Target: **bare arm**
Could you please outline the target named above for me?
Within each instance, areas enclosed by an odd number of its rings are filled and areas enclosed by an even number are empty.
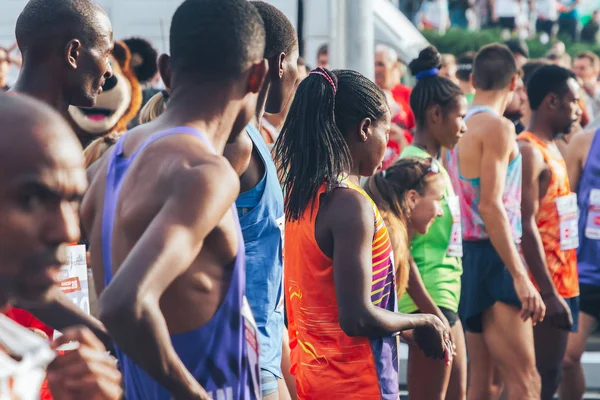
[[[550,275],[547,265],[545,253],[536,220],[539,209],[539,202],[540,192],[539,178],[544,166],[544,161],[542,155],[528,143],[521,141],[519,144],[523,162],[522,181],[522,225],[523,229],[522,246],[524,256],[528,266],[537,283],[542,295],[550,295],[557,292]]]
[[[391,335],[401,331],[436,325],[440,334],[438,343],[431,343],[435,347],[430,354],[439,359],[444,356],[444,346],[443,335],[445,328],[438,318],[426,314],[406,315],[376,307],[371,301],[372,267],[372,242],[374,231],[373,208],[366,198],[354,190],[337,189],[331,195],[328,213],[323,219],[333,238],[333,266],[339,318],[342,330],[349,336],[379,337]],[[349,215],[356,216],[348,219]]]
[[[573,192],[577,192],[584,165],[584,160],[590,148],[591,142],[595,133],[594,131],[589,131],[574,136],[567,147],[567,153],[565,158],[570,186]]]
[[[545,313],[545,308],[537,291],[531,282],[518,252],[515,241],[503,201],[503,195],[510,155],[515,145],[515,139],[514,126],[509,121],[499,120],[490,120],[490,134],[483,143],[480,170],[480,188],[481,196],[479,210],[492,244],[513,278],[516,292],[522,304],[522,316],[524,320],[532,316],[534,323],[541,321]]]
[[[173,281],[187,270],[202,249],[204,239],[217,225],[233,204],[239,189],[237,176],[226,161],[222,159],[180,172],[177,181],[173,183],[174,191],[121,265],[118,272],[100,298],[100,318],[106,325],[120,348],[177,398],[208,398],[205,392],[185,367],[172,346],[168,329],[159,305],[160,298]]]

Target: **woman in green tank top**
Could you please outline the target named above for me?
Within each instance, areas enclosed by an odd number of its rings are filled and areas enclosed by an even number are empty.
[[[425,312],[435,314],[451,328],[456,353],[451,366],[427,359],[415,346],[409,346],[408,382],[411,398],[422,399],[466,399],[466,349],[463,329],[457,314],[460,297],[462,266],[462,239],[459,204],[448,175],[440,159],[442,147],[452,149],[466,129],[463,118],[467,110],[467,100],[458,86],[449,80],[437,75],[440,64],[440,55],[434,47],[428,47],[420,53],[418,58],[412,61],[409,67],[418,81],[411,94],[411,104],[417,123],[413,144],[403,150],[400,162],[407,157],[429,159],[442,179],[445,194],[441,203],[443,214],[434,221],[426,232],[410,232],[412,215],[405,222],[408,227],[412,261],[407,292],[399,300],[399,311],[403,313]],[[402,174],[394,174],[388,169],[384,178],[391,188],[411,182],[416,178]],[[378,203],[380,209],[385,208]]]

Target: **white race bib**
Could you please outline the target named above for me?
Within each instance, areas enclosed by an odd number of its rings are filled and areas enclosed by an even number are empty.
[[[577,196],[574,192],[568,195],[559,197],[556,199],[556,203],[559,217],[560,241],[560,246],[561,250],[569,250],[578,248],[579,244],[578,231],[577,200]]]
[[[460,206],[459,197],[455,195],[453,196],[447,196],[447,203],[449,207],[451,213],[452,219],[452,225],[450,238],[449,245],[447,251],[447,257],[462,257],[463,253],[462,242],[462,230],[461,225]]]
[[[79,308],[89,315],[90,313],[90,307],[86,250],[85,245],[75,245],[73,246],[67,246],[66,250],[67,254],[67,264],[61,268],[58,286],[63,293],[68,298]],[[54,338],[58,338],[61,334],[55,330]]]
[[[588,213],[585,230],[585,236],[590,239],[596,240],[600,240],[600,189],[591,189],[590,195]]]
[[[248,365],[252,378],[256,398],[260,398],[260,388],[259,355],[258,329],[246,296],[244,296],[241,310],[241,314],[244,319],[244,325],[246,344],[247,342]]]

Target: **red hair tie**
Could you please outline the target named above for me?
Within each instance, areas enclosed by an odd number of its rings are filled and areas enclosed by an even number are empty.
[[[318,67],[318,68],[312,71],[311,71],[309,75],[314,74],[323,76],[331,85],[332,86],[334,95],[335,95],[337,90],[334,82],[332,78],[325,71],[322,67]]]

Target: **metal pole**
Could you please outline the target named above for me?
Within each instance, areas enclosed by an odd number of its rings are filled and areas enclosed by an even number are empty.
[[[373,5],[371,0],[353,0],[347,4],[346,10],[345,39],[348,44],[346,48],[346,67],[350,69],[358,71],[370,79],[374,79],[374,22]]]
[[[346,58],[347,50],[346,45],[347,41],[346,34],[346,17],[345,13],[346,5],[346,0],[329,0],[330,23],[329,62],[330,69],[337,69],[346,68],[347,56]]]

